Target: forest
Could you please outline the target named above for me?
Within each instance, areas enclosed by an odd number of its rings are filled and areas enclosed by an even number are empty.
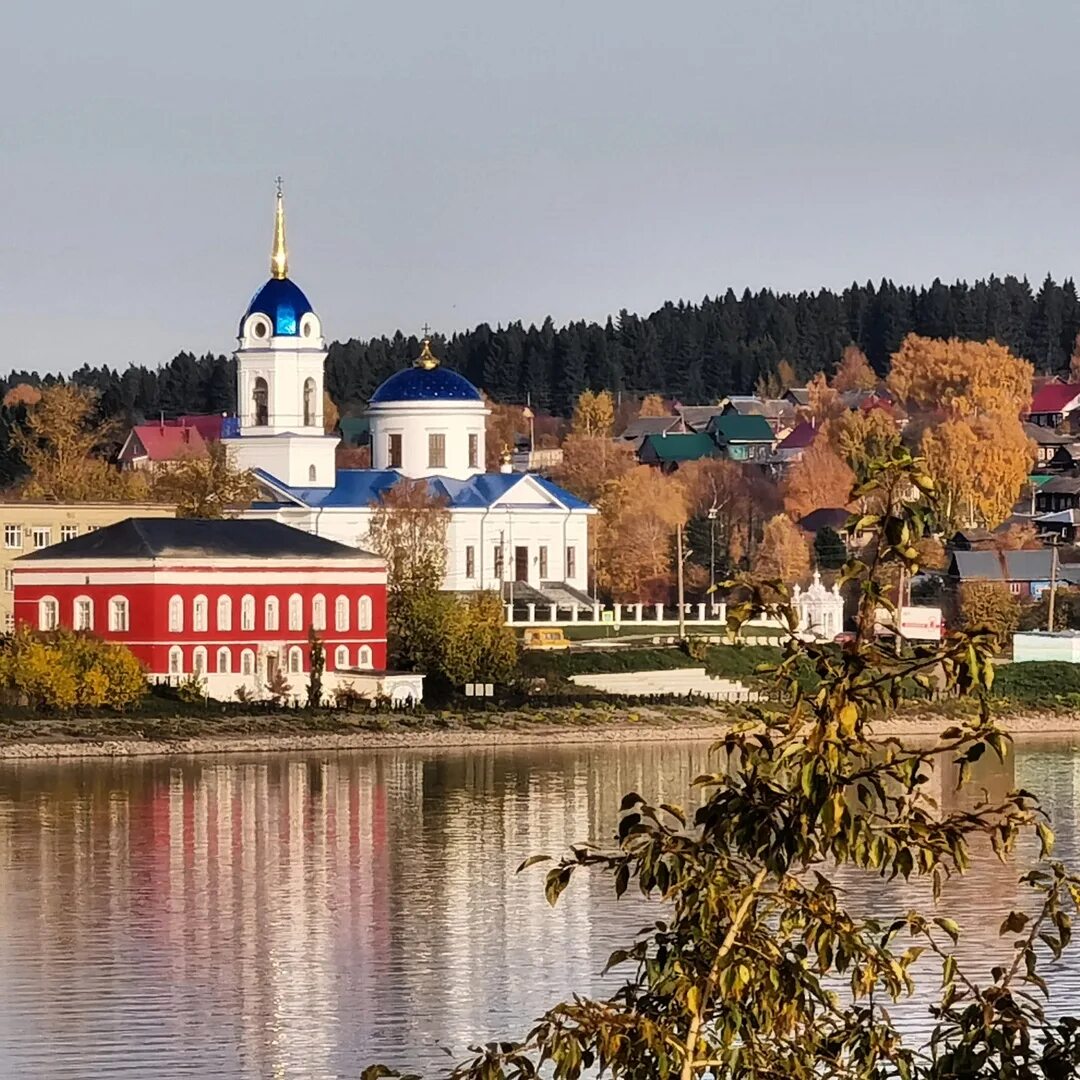
[[[445,364],[462,372],[496,402],[523,402],[568,417],[581,391],[588,388],[635,394],[657,393],[687,402],[710,402],[730,394],[751,393],[787,360],[801,381],[819,370],[831,375],[846,344],[858,344],[879,374],[887,372],[889,359],[910,331],[931,338],[995,339],[1032,363],[1037,373],[1066,371],[1080,323],[1080,303],[1071,278],[1059,284],[1048,277],[1036,292],[1026,279],[990,277],[971,284],[934,282],[928,287],[898,286],[889,281],[853,285],[844,290],[777,294],[768,290],[704,298],[700,303],[670,302],[646,317],[623,311],[603,324],[580,321],[556,328],[550,317],[526,328],[519,321],[493,328],[486,323],[448,338],[433,334],[433,347]],[[98,392],[101,415],[129,422],[184,413],[232,412],[235,407],[234,362],[228,357],[183,352],[159,367],[81,367],[69,378]],[[381,381],[414,359],[420,347],[416,336],[394,335],[332,343],[327,363],[327,389],[342,413],[360,408]],[[12,371],[3,386],[48,384],[57,377],[32,371]]]

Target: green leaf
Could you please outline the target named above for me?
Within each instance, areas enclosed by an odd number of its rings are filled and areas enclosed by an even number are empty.
[[[957,922],[951,918],[943,917],[938,917],[934,919],[934,923],[951,938],[954,944],[957,942],[960,934],[960,928]]]

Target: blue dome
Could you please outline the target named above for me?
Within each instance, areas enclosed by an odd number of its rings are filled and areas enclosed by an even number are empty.
[[[287,278],[270,278],[258,291],[253,298],[241,322],[241,334],[244,321],[253,313],[265,314],[272,322],[275,336],[298,336],[301,317],[313,310],[307,298],[300,288]]]
[[[456,372],[440,366],[429,368],[415,366],[395,373],[378,387],[370,399],[370,404],[403,401],[482,401],[479,391],[465,378]]]

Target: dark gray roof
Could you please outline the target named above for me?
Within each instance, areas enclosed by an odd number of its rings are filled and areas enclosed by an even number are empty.
[[[1074,477],[1059,476],[1053,478],[1040,486],[1037,490],[1037,494],[1080,494],[1080,478]]]
[[[1028,582],[1050,581],[1052,552],[1047,549],[998,552],[994,551],[958,551],[954,553],[951,572],[962,580],[982,580]],[[1075,582],[1080,576],[1080,565],[1074,566],[1059,563],[1058,576],[1061,581]]]
[[[702,430],[707,426],[712,417],[721,413],[722,409],[720,405],[676,405],[676,410],[683,421],[690,429],[695,431]]]
[[[620,436],[621,440],[631,441],[643,438],[650,435],[685,431],[685,426],[683,420],[679,415],[658,417],[640,417],[628,423]]]
[[[212,558],[371,559],[371,553],[341,544],[274,521],[223,519],[130,518],[71,539],[21,556],[19,562],[82,559]]]
[[[798,526],[805,531],[815,534],[826,526],[838,530],[845,529],[851,516],[849,511],[843,508],[819,508],[806,515],[797,522]]]

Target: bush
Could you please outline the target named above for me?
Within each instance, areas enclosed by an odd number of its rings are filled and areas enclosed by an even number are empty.
[[[37,711],[52,710],[66,712],[77,707],[125,709],[137,703],[148,691],[145,675],[134,655],[123,645],[107,642],[90,634],[63,630],[41,633],[23,628],[10,637],[0,655],[0,682],[9,696],[24,701]]]
[[[1080,694],[1080,664],[1051,661],[1042,662],[1032,661],[1003,665],[996,670],[993,691],[996,697],[1027,703],[1050,702],[1072,695]]]
[[[1020,614],[1020,602],[1003,583],[991,581],[972,581],[963,584],[960,589],[960,614],[964,629],[986,627],[1000,639],[1007,638],[1017,627]]]

